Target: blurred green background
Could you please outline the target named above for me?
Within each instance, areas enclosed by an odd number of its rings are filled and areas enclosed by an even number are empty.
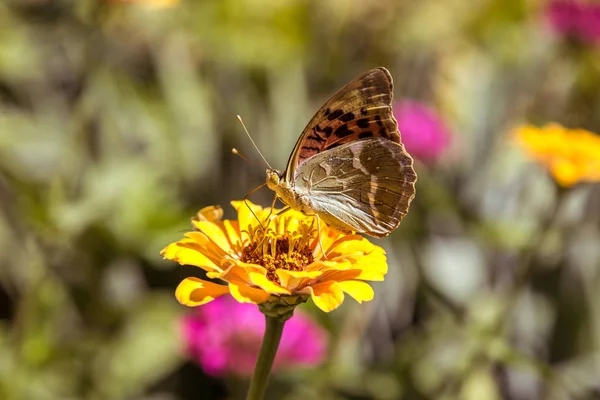
[[[177,320],[188,311],[172,295],[180,279],[198,272],[160,259],[159,251],[189,228],[189,218],[205,205],[222,204],[229,219],[235,216],[228,204],[264,182],[264,166],[249,164],[230,153],[233,146],[252,159],[259,159],[234,116],[239,113],[270,164],[283,169],[296,138],[317,108],[342,85],[371,67],[386,66],[394,76],[396,98],[411,98],[433,107],[452,129],[452,147],[436,164],[417,163],[417,195],[406,221],[388,239],[376,242],[388,250],[390,269],[385,282],[375,284],[376,300],[360,306],[350,300],[328,315],[305,306],[331,333],[328,362],[318,369],[277,375],[271,381],[269,399],[600,399],[600,190],[589,184],[561,192],[541,168],[527,161],[508,136],[512,128],[524,122],[540,124],[551,121],[600,132],[600,47],[552,34],[544,15],[547,2],[506,0],[436,0],[408,1],[212,0],[198,1],[4,0],[0,5],[0,399],[36,400],[57,399],[235,399],[246,383],[242,380],[209,378],[184,355]],[[266,188],[251,197],[267,207],[273,195]]]

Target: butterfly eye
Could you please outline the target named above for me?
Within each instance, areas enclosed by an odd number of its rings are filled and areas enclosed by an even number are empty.
[[[271,190],[275,190],[279,184],[281,179],[282,179],[282,173],[279,173],[279,171],[272,169],[268,169],[266,172],[267,176],[267,180],[266,181],[267,185]]]

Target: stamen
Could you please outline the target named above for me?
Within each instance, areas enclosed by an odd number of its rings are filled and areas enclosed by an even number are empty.
[[[308,225],[300,224],[299,231],[296,231],[291,234],[278,234],[271,229],[267,230],[248,228],[248,234],[251,241],[242,248],[241,255],[241,259],[243,262],[255,264],[263,266],[267,271],[266,277],[273,282],[281,283],[276,272],[279,269],[294,271],[302,271],[314,260],[312,250],[309,245],[315,232]]]

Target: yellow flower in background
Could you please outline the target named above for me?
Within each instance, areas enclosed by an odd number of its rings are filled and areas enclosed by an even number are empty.
[[[238,214],[238,220],[221,220],[222,212],[219,206],[203,208],[192,221],[195,230],[186,234],[184,239],[169,245],[160,253],[164,258],[203,269],[210,281],[194,277],[185,278],[176,288],[176,296],[179,302],[188,306],[198,306],[230,293],[238,302],[259,304],[280,299],[311,296],[316,306],[327,312],[334,310],[343,302],[346,293],[360,303],[373,299],[373,290],[365,280],[382,281],[387,271],[387,264],[384,250],[359,235],[341,233],[321,223],[320,240],[315,218],[292,210],[277,215],[278,209],[263,208],[248,202],[255,216],[241,200],[232,203]],[[264,222],[270,214],[275,216],[265,231],[256,218]],[[211,280],[221,281],[224,285]]]
[[[581,129],[568,129],[556,123],[552,123],[540,128],[530,125],[526,125],[518,128],[515,133],[516,140],[525,151],[529,157],[546,167],[558,184],[564,187],[569,187],[581,182],[588,181],[595,182],[600,181],[600,136],[591,132]]]

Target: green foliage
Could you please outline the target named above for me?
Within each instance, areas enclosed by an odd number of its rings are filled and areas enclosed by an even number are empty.
[[[396,81],[396,96],[418,99],[435,107],[453,129],[453,149],[435,165],[417,164],[417,197],[405,222],[383,245],[388,249],[390,271],[385,282],[375,285],[376,300],[361,306],[349,302],[331,315],[316,315],[331,332],[330,358],[319,370],[282,374],[273,380],[271,398],[300,399],[410,399],[591,398],[599,392],[597,356],[600,333],[600,195],[597,185],[582,185],[562,194],[541,168],[527,162],[507,134],[518,123],[555,121],[600,132],[599,48],[552,36],[544,23],[543,7],[529,2],[491,0],[354,2],[350,1],[180,1],[169,7],[150,6],[145,1],[53,0],[4,1],[0,8],[0,399],[52,399],[217,398],[210,383],[185,373],[183,346],[177,323],[185,311],[172,294],[181,277],[198,273],[160,260],[159,249],[180,237],[198,208],[220,203],[231,218],[229,203],[264,182],[264,166],[246,163],[230,153],[233,146],[252,159],[258,159],[234,116],[239,113],[272,165],[282,167],[302,127],[329,94],[364,70],[380,65],[388,66]],[[244,382],[224,380],[231,393],[243,392]],[[268,206],[272,195],[262,190],[252,200]]]

